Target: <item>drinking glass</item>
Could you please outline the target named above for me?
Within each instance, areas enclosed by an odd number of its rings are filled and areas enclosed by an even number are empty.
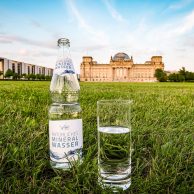
[[[114,190],[118,188],[119,189],[125,190],[129,188],[131,184],[131,128],[130,117],[131,105],[132,101],[128,100],[101,100],[97,102],[97,110],[98,132],[98,180],[101,185],[107,187],[112,187]]]

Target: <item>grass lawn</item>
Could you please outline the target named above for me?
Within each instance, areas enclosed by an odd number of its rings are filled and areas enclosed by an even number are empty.
[[[111,193],[110,189],[102,190],[97,184],[97,139],[96,116],[96,101],[102,99],[113,99],[117,98],[133,100],[132,113],[132,144],[133,148],[132,159],[132,184],[130,188],[126,193],[155,193],[174,193],[189,194],[194,193],[194,83],[81,83],[81,90],[80,101],[83,111],[84,133],[84,163],[80,166],[76,166],[68,172],[55,171],[50,167],[48,149],[48,118],[47,116],[49,104],[51,103],[49,95],[49,82],[11,81],[0,81],[0,193],[16,193],[20,194],[25,193],[59,193],[72,194],[77,193],[102,194]]]

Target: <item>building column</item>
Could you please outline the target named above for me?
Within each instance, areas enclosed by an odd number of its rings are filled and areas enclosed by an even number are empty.
[[[25,72],[25,67],[23,61],[21,65],[22,67],[22,74],[26,73]]]
[[[11,64],[14,64],[15,68],[15,73],[18,73],[18,63],[15,62]],[[13,65],[12,66],[13,68]]]
[[[4,73],[4,75],[9,68],[8,61],[9,60],[5,59],[3,61],[4,68],[3,66]]]
[[[115,67],[115,80],[117,80],[118,76],[118,72],[119,72],[117,67],[116,69]]]
[[[130,68],[127,68],[127,80],[130,81],[131,81],[130,78],[131,77],[130,72]]]
[[[123,73],[124,71],[123,75],[123,79],[126,80],[126,68],[123,68]]]

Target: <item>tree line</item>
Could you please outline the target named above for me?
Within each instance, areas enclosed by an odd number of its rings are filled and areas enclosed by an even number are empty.
[[[51,80],[52,76],[46,75],[46,76],[43,74],[26,74],[26,73],[19,75],[18,73],[14,73],[11,69],[8,69],[4,75],[5,78],[9,78],[9,79],[11,78],[15,80],[23,79],[30,80]],[[0,75],[3,75],[3,72],[0,72]]]
[[[176,73],[172,73],[168,75],[167,74],[164,70],[160,69],[156,69],[155,71],[155,75],[154,75],[157,79],[160,82],[164,82],[168,81],[175,82],[185,82],[183,81],[190,82],[194,82],[194,72],[186,71],[185,67],[183,67]]]

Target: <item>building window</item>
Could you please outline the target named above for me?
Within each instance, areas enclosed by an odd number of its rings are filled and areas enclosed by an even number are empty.
[[[18,75],[21,75],[21,67],[19,63],[18,66]]]
[[[30,71],[30,66],[28,66],[28,74],[32,73]]]
[[[42,74],[45,75],[45,68],[42,68]]]
[[[15,65],[16,64],[12,63],[12,70],[14,74],[15,72]]]
[[[39,74],[41,74],[41,68],[39,68]]]
[[[21,75],[22,73],[22,64],[20,63],[18,63],[18,75]]]
[[[35,66],[32,66],[32,74],[35,74]]]

